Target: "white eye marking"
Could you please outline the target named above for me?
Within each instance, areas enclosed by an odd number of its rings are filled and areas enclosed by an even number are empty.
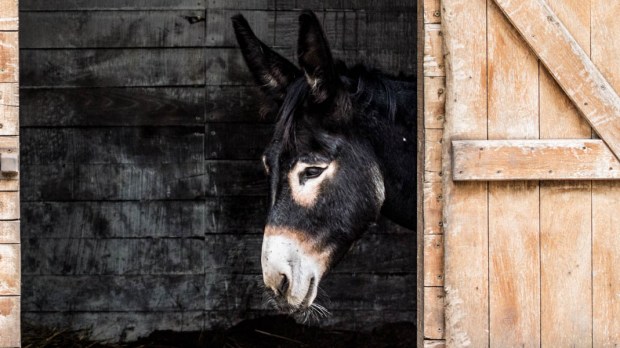
[[[336,162],[332,162],[327,165],[323,163],[318,164],[314,164],[298,162],[288,174],[288,179],[292,194],[293,200],[298,204],[304,207],[311,207],[316,201],[319,195],[322,184],[325,180],[332,177],[337,169],[337,165]],[[300,174],[309,167],[315,167],[324,168],[323,172],[315,178],[309,178],[302,183],[300,180]]]

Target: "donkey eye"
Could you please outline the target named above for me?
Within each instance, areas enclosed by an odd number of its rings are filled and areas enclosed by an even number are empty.
[[[321,175],[325,168],[317,167],[309,167],[304,170],[304,176],[307,178],[315,178]]]

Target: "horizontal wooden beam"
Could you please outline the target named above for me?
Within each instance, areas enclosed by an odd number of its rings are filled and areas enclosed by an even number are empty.
[[[583,50],[551,9],[545,0],[495,0],[496,3],[530,46],[563,90],[617,157],[620,158],[620,97],[592,62]]]
[[[452,141],[453,161],[453,180],[458,181],[496,181],[519,180],[597,180],[620,179],[620,163],[603,141],[587,139],[565,139],[561,140],[493,140],[471,141]]]

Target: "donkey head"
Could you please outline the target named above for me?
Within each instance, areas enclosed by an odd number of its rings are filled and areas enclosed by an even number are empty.
[[[353,95],[355,88],[340,72],[341,68],[336,65],[318,19],[311,11],[305,11],[299,16],[300,26],[298,45],[299,68],[269,48],[254,35],[247,22],[240,14],[233,18],[234,29],[245,60],[256,81],[265,94],[266,102],[277,110],[278,118],[274,135],[262,158],[265,171],[269,175],[271,205],[264,233],[261,262],[264,282],[277,309],[294,314],[306,314],[321,307],[315,304],[319,283],[328,270],[336,264],[362,234],[377,218],[385,198],[384,180],[380,166],[372,146],[358,125],[357,108]]]

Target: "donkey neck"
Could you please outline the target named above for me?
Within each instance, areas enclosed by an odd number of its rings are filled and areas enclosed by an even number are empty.
[[[416,104],[417,98],[415,82],[382,79],[383,91],[378,91],[370,96],[370,101],[364,111],[360,113],[360,125],[363,129],[363,133],[367,138],[374,150],[382,170],[385,184],[386,197],[382,210],[382,214],[400,225],[415,230],[417,220],[416,213],[417,203],[416,199],[417,175],[417,133]]]

